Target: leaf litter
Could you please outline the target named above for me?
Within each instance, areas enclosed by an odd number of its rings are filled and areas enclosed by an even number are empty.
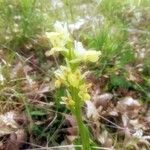
[[[127,149],[128,147],[132,147],[137,150],[143,149],[141,150],[149,149],[150,145],[150,108],[144,105],[140,100],[140,96],[136,93],[139,91],[129,91],[123,88],[119,88],[115,91],[107,92],[106,93],[104,89],[109,79],[109,75],[103,75],[97,80],[94,75],[89,77],[93,85],[92,90],[91,88],[90,92],[92,96],[92,101],[87,101],[83,111],[83,117],[88,126],[90,127],[94,140],[101,145],[108,148],[117,147],[118,145],[123,146],[123,149]],[[10,81],[15,83],[19,80],[19,85],[21,88],[19,92],[24,95],[29,103],[39,107],[48,107],[47,100],[47,92],[49,95],[50,92],[55,90],[53,84],[43,80],[43,76],[36,67],[36,66],[40,65],[36,62],[39,61],[33,57],[30,64],[19,60],[13,65],[13,69],[11,70]],[[18,113],[21,108],[22,112],[26,104],[21,105],[19,101],[14,107],[11,107],[12,110],[16,110],[17,106],[19,109],[18,111],[8,111],[0,115],[0,149],[14,150],[21,149],[25,143],[29,140],[25,129],[30,123],[27,122],[32,121],[24,114]],[[127,80],[141,84],[143,81],[141,77],[141,72],[143,69],[143,61],[145,56],[149,56],[149,51],[146,51],[139,43],[140,37],[140,33],[129,30],[129,41],[135,52],[138,60],[136,69],[132,66],[126,66],[125,69],[127,70],[128,74]],[[63,134],[65,136],[65,140],[61,142],[61,146],[66,145],[72,143],[76,139],[78,134],[75,121],[73,117],[69,115],[65,115],[65,121],[64,125],[67,127],[61,127],[60,130]],[[69,27],[72,33],[79,30],[90,22],[89,15],[86,19],[79,18],[77,22],[70,24]],[[6,81],[5,77],[3,74],[2,69],[4,65],[11,66],[5,59],[5,55],[2,54],[4,50],[1,50],[0,53],[1,58],[0,67],[0,83],[3,86]],[[5,95],[5,99],[7,99],[8,95],[12,95],[10,99],[16,100],[16,95],[7,87],[6,91],[1,94]],[[37,125],[49,124],[52,120],[51,118],[41,119],[37,121],[34,120]],[[141,17],[136,20],[132,20],[132,24],[140,24]],[[13,84],[12,88],[16,89],[13,91],[18,91],[18,87]],[[36,79],[35,76],[41,76],[42,79]],[[60,3],[58,7],[63,7]],[[49,107],[53,107],[54,103],[53,104]],[[40,115],[40,112],[36,113]],[[136,17],[138,18],[138,13]],[[34,140],[32,138],[31,142]],[[46,145],[44,141],[44,146]]]

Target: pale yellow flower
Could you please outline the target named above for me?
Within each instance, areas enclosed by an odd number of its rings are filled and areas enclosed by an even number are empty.
[[[71,86],[78,88],[80,82],[82,77],[80,72],[81,71],[77,70],[74,72],[70,72],[68,75],[68,81]]]
[[[67,85],[65,84],[67,84],[66,79],[65,73],[64,70],[60,69],[59,69],[55,71],[54,74],[56,79],[55,84],[56,87],[59,87],[63,84]]]
[[[88,61],[93,62],[97,62],[99,58],[99,56],[102,54],[100,53],[102,52],[93,50],[90,50],[86,51],[86,52],[83,58],[86,63]]]
[[[68,75],[71,74],[71,69],[68,67],[64,66],[60,66],[61,67],[54,72],[54,73],[56,80],[56,84],[55,82],[56,87],[58,87],[62,85],[64,85],[69,86],[68,79]]]
[[[69,40],[70,42],[70,35],[68,31],[67,26],[66,24],[62,24],[62,23],[57,21],[54,25],[55,32],[46,32],[46,35],[49,40],[50,40],[51,44],[55,47],[55,46],[57,47],[59,45],[64,46]]]
[[[53,47],[64,47],[65,44],[63,40],[63,34],[58,32],[46,32],[46,35],[47,37],[50,41]]]
[[[68,50],[63,47],[53,47],[51,50],[47,51],[46,51],[45,55],[48,56],[50,56],[56,54],[58,52],[67,52]]]
[[[72,99],[71,97],[61,97],[64,105],[65,104],[68,106],[73,106],[75,103]]]
[[[67,96],[65,97],[61,97],[62,100],[61,104],[65,104],[67,108],[73,107],[75,104],[75,103],[71,96],[68,92],[67,90]]]
[[[56,54],[54,53],[57,52],[68,51],[70,50],[66,49],[65,45],[69,42],[71,41],[70,36],[68,31],[67,26],[66,24],[63,25],[62,23],[58,22],[57,22],[54,24],[55,32],[46,32],[46,35],[52,45],[52,49],[51,50],[46,52],[47,57],[48,56]]]
[[[100,57],[101,53],[100,51],[90,50],[86,50],[83,46],[81,42],[79,42],[75,41],[75,55],[77,60],[80,61],[89,62],[87,61],[91,62],[95,62],[98,61],[99,57]]]
[[[55,86],[56,88],[60,88],[61,84],[62,84],[61,81],[62,80],[55,80]]]
[[[82,84],[81,86],[80,84],[79,90],[80,90],[78,94],[79,97],[84,101],[90,100],[91,97],[90,96],[88,92],[88,87],[89,89],[90,84]]]
[[[78,95],[81,99],[81,100],[85,101],[90,100],[91,97],[90,96],[87,92],[81,91],[78,93]]]
[[[63,22],[56,21],[56,23],[54,25],[55,31],[62,34],[65,40],[68,41],[70,40],[70,35],[68,30],[67,25],[66,23],[61,23]]]

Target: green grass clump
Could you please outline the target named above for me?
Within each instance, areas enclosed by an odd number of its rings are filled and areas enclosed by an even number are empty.
[[[111,23],[109,26],[106,22],[107,25],[102,26],[97,32],[95,37],[91,36],[93,37],[89,38],[89,47],[97,49],[102,51],[102,54],[100,66],[100,67],[105,69],[103,70],[108,70],[108,68],[113,68],[114,72],[115,71],[119,69],[124,68],[124,66],[128,64],[133,63],[135,59],[133,50],[132,49],[128,42],[128,33],[125,31],[123,26],[122,25],[118,25],[116,24],[112,26]]]
[[[12,49],[17,49],[25,45],[30,41],[30,44],[32,40],[37,38],[37,36],[43,34],[46,28],[50,27],[49,17],[47,13],[50,6],[50,2],[49,4],[47,0],[40,1],[36,0],[1,0],[0,3],[0,32],[2,36],[0,38],[0,44],[3,45],[8,46]]]

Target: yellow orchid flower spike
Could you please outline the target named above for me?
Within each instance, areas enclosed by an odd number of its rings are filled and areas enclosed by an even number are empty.
[[[72,40],[68,31],[67,24],[62,23],[60,22],[56,22],[54,26],[55,31],[53,32],[47,32],[46,35],[49,40],[51,44],[51,50],[46,52],[47,57],[48,56],[54,55],[57,53],[62,53],[65,59],[65,64],[64,66],[60,66],[54,73],[55,77],[55,87],[58,88],[62,87],[64,95],[60,98],[62,99],[61,104],[65,104],[68,109],[70,109],[72,114],[75,115],[78,126],[83,146],[83,150],[91,150],[90,147],[90,139],[88,131],[85,126],[82,120],[82,110],[81,110],[84,103],[86,101],[91,99],[91,97],[89,93],[90,84],[89,84],[85,82],[85,77],[86,75],[83,71],[83,75],[80,67],[80,63],[83,62],[85,63],[88,62],[94,63],[97,62],[101,54],[101,52],[100,51],[92,50],[86,50],[83,46],[81,42],[75,41]]]

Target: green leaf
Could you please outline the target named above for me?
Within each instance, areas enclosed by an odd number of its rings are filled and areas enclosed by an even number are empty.
[[[37,111],[39,110],[35,111],[32,111],[31,114],[33,116],[42,116],[46,115],[46,113],[41,111]]]

